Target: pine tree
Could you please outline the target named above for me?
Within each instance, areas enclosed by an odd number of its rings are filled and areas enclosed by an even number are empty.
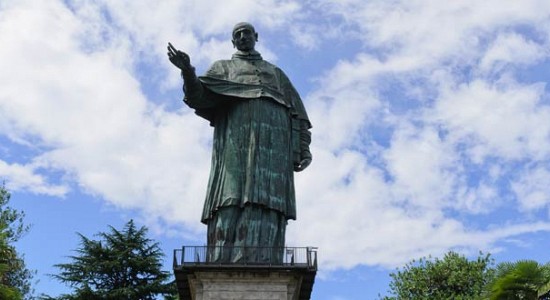
[[[6,231],[7,227],[6,224],[0,223],[0,299],[13,300],[18,300],[22,298],[21,294],[19,292],[15,287],[8,285],[6,281],[7,275],[10,269],[8,262],[9,257],[14,257],[13,248],[8,245],[7,240],[7,236]]]
[[[131,219],[121,232],[110,225],[110,231],[98,233],[100,240],[93,240],[79,234],[81,241],[76,256],[70,256],[71,262],[55,265],[62,271],[54,277],[74,288],[74,293],[62,296],[58,299],[87,299],[140,300],[156,299],[156,295],[168,295],[174,292],[174,284],[169,282],[170,273],[161,270],[163,254],[158,244],[146,237],[147,231],[146,227],[137,228]]]
[[[32,296],[31,281],[34,273],[27,268],[22,256],[13,245],[29,230],[29,226],[25,225],[23,221],[25,214],[8,206],[11,196],[3,184],[0,187],[0,299],[30,299]]]

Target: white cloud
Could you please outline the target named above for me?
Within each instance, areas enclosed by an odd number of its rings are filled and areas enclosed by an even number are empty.
[[[293,1],[226,1],[217,5],[201,1],[165,1],[154,5],[146,1],[69,1],[70,9],[60,1],[12,1],[2,5],[0,24],[0,69],[10,71],[0,73],[0,133],[14,142],[41,152],[23,164],[0,162],[0,174],[22,189],[36,188],[33,192],[57,195],[66,193],[66,184],[76,183],[81,189],[121,208],[139,209],[151,224],[182,230],[182,235],[200,240],[204,231],[199,218],[208,175],[211,128],[188,109],[169,111],[157,102],[180,101],[181,80],[164,55],[167,41],[189,52],[196,66],[203,68],[214,59],[227,58],[232,51],[228,35],[234,23],[246,19],[293,42],[292,34],[307,38],[301,46],[316,52],[324,44],[311,38],[330,25],[317,26],[301,14],[311,6],[328,17],[340,16],[334,32],[349,33],[351,38],[360,38],[370,50],[356,49],[354,59],[343,58],[316,80],[312,93],[304,95],[313,124],[313,166],[296,176],[298,199],[298,221],[289,225],[288,244],[319,246],[323,265],[328,269],[348,268],[361,264],[393,266],[418,256],[444,253],[449,247],[470,250],[491,249],[503,239],[535,231],[550,231],[550,225],[539,220],[523,224],[489,219],[481,225],[468,223],[471,214],[495,215],[499,206],[508,205],[500,198],[508,186],[500,184],[517,171],[521,174],[511,186],[523,213],[548,207],[547,191],[548,171],[529,164],[546,164],[550,158],[550,109],[544,102],[547,93],[543,83],[521,83],[513,67],[502,71],[502,64],[527,67],[548,59],[547,37],[528,38],[513,27],[520,24],[535,31],[548,27],[548,2],[463,1],[450,3],[434,1],[338,1],[312,4]],[[160,99],[151,99],[144,90],[144,77],[158,83]],[[51,184],[46,171],[54,170],[65,174],[60,185]],[[267,43],[259,43],[266,59],[278,59]],[[387,131],[381,139],[375,140],[379,128]],[[331,32],[320,39],[334,38]],[[261,33],[261,42],[270,35]]]
[[[547,207],[550,202],[550,188],[548,183],[550,182],[550,172],[547,168],[539,166],[525,171],[518,176],[518,180],[512,183],[512,189],[516,195],[521,209],[525,211],[533,211]]]
[[[470,157],[476,162],[481,163],[487,156],[496,156],[508,160],[517,160],[526,158],[543,159],[550,157],[550,126],[547,121],[550,116],[550,107],[541,104],[541,98],[544,92],[544,87],[538,84],[525,86],[511,82],[490,84],[482,80],[475,80],[469,83],[460,84],[457,88],[451,88],[443,90],[431,116],[449,132],[449,138],[456,143],[467,143]]]
[[[477,186],[469,187],[465,184],[458,190],[455,198],[456,202],[454,208],[459,211],[464,211],[473,214],[485,214],[498,209],[499,207],[503,205],[504,199],[499,198],[498,190],[494,182],[487,183],[483,182]]]
[[[392,175],[394,183],[392,188],[397,197],[401,199],[412,199],[415,206],[422,210],[440,210],[445,207],[445,203],[451,197],[453,190],[453,185],[457,180],[456,176],[460,171],[456,165],[457,158],[451,149],[440,140],[438,132],[431,128],[417,129],[406,124],[406,128],[398,129],[392,140],[392,145],[384,155],[387,165],[387,169]]]
[[[92,24],[111,23],[119,37],[132,40],[132,55],[151,56],[155,60],[161,59],[168,66],[166,55],[166,46],[169,41],[182,50],[189,53],[198,66],[204,67],[216,59],[223,57],[229,57],[233,51],[230,41],[232,28],[236,23],[244,21],[251,22],[260,29],[264,28],[272,30],[276,30],[289,23],[300,15],[301,6],[298,1],[280,0],[268,0],[256,1],[236,0],[217,2],[214,6],[211,2],[198,0],[186,1],[170,0],[159,3],[142,0],[132,1],[107,1],[103,0],[94,5],[96,10],[93,14],[97,16],[106,14],[110,17],[100,20],[92,20]],[[80,13],[81,7],[91,6],[85,1],[75,1],[75,5]],[[85,8],[78,16],[89,16],[90,10]]]
[[[503,68],[510,64],[519,65],[529,65],[535,63],[545,56],[548,56],[548,50],[545,50],[544,45],[540,45],[532,41],[524,39],[525,37],[516,33],[500,34],[489,48],[482,59],[479,66],[482,71],[485,71],[497,69],[498,70]]]
[[[497,29],[507,29],[511,26],[518,25],[529,25],[547,23],[548,19],[550,4],[544,0],[524,1],[503,1],[495,0],[479,2],[474,0],[456,1],[450,3],[432,0],[396,1],[371,1],[367,3],[358,0],[348,1],[325,1],[326,11],[340,15],[348,22],[356,26],[362,33],[365,43],[370,47],[382,47],[389,53],[385,55],[398,55],[417,58],[424,64],[432,65],[443,59],[452,58],[462,60],[476,56],[483,39],[490,36]]]
[[[467,215],[475,214],[497,215],[499,207],[509,205],[505,181],[516,171],[525,167],[521,160],[547,161],[549,152],[548,107],[544,104],[545,90],[543,84],[523,84],[514,79],[515,73],[502,73],[499,78],[472,78],[480,68],[492,72],[500,67],[493,62],[500,61],[513,66],[525,66],[549,57],[544,50],[545,41],[528,40],[511,26],[520,25],[536,30],[548,22],[547,13],[539,11],[544,3],[533,1],[520,6],[514,3],[488,5],[477,2],[442,3],[430,1],[385,2],[337,1],[327,11],[340,14],[361,32],[367,47],[382,50],[375,55],[358,54],[354,60],[342,60],[320,80],[320,89],[310,96],[307,103],[315,103],[310,115],[314,122],[314,136],[322,155],[311,169],[314,179],[300,181],[299,187],[308,190],[302,195],[309,224],[316,224],[311,231],[292,229],[296,237],[309,242],[320,241],[328,266],[353,266],[354,262],[392,264],[403,263],[402,259],[441,252],[450,248],[471,249],[487,249],[499,241],[514,235],[549,229],[547,224],[499,224],[488,219],[482,226],[469,227]],[[369,125],[381,123],[388,128],[391,141],[380,149],[363,143],[372,134]],[[414,96],[402,113],[393,111],[399,97]],[[382,163],[365,159],[363,151],[374,151],[374,160],[383,158]],[[360,156],[353,166],[346,163],[348,155]],[[349,178],[361,178],[357,190]],[[516,53],[514,49],[527,50],[529,56]],[[404,87],[403,96],[391,92]],[[338,253],[340,248],[346,249],[346,254]],[[313,191],[304,185],[316,186]],[[378,183],[369,187],[370,180]],[[318,172],[329,173],[319,177]],[[339,246],[334,250],[334,240]]]
[[[68,191],[68,187],[61,185],[56,185],[48,184],[47,180],[44,176],[36,174],[36,167],[31,165],[10,164],[0,160],[0,179],[7,182],[7,188],[12,191],[26,190],[33,193],[46,195],[63,197]]]
[[[312,25],[307,26],[292,26],[290,29],[290,33],[292,36],[295,44],[300,47],[309,50],[318,49],[320,42],[320,38],[318,37],[318,33],[317,29]]]
[[[13,18],[6,18],[2,25],[2,32],[11,32],[6,28],[18,28],[22,33],[2,34],[1,67],[12,72],[3,72],[1,80],[7,87],[0,92],[0,114],[7,125],[2,129],[9,136],[16,136],[23,140],[36,139],[44,150],[43,154],[33,159],[41,167],[68,172],[84,190],[99,196],[119,207],[140,208],[163,215],[167,220],[188,222],[190,230],[197,230],[193,216],[200,214],[200,201],[196,201],[202,182],[206,180],[209,130],[207,124],[196,119],[190,111],[170,113],[148,103],[140,90],[139,84],[130,72],[129,64],[122,63],[118,58],[129,56],[128,48],[116,44],[92,53],[78,47],[77,33],[95,24],[81,24],[71,12],[61,5],[45,4],[8,11]],[[39,50],[36,55],[22,56],[26,45]],[[120,55],[121,50],[128,55]]]

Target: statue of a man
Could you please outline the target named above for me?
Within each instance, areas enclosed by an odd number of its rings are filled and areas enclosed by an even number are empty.
[[[180,69],[184,82],[185,103],[195,110],[196,114],[208,120],[214,128],[213,149],[210,178],[201,221],[207,225],[207,243],[209,247],[209,261],[230,262],[235,263],[244,261],[277,262],[282,258],[287,220],[296,218],[295,193],[293,171],[302,171],[311,163],[312,157],[309,148],[311,137],[309,130],[311,125],[299,95],[283,71],[274,65],[262,59],[260,53],[255,50],[258,34],[250,23],[238,23],[232,31],[232,42],[237,51],[230,60],[217,60],[203,76],[197,77],[188,55],[168,44],[168,55],[171,62]],[[258,249],[278,249],[273,252],[262,251]]]

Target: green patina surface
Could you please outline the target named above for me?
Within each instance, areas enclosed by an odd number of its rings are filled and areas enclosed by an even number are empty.
[[[215,61],[204,76],[196,77],[188,56],[169,45],[169,59],[181,69],[184,80],[185,103],[200,116],[208,120],[214,129],[211,172],[201,221],[208,225],[208,246],[214,246],[215,251],[209,254],[211,260],[238,261],[243,255],[240,251],[224,252],[226,247],[283,247],[287,220],[296,218],[296,206],[293,171],[302,171],[312,161],[309,147],[311,136],[309,131],[311,125],[300,97],[288,78],[278,67],[264,60],[254,47],[257,36],[252,27],[236,26],[233,36],[233,42],[238,49],[231,59]],[[265,259],[257,253],[257,260]]]

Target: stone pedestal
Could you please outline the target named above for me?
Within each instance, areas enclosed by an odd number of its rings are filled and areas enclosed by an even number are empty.
[[[260,271],[254,271],[202,271],[196,272],[189,277],[189,284],[192,297],[193,300],[231,300],[235,299],[252,300],[298,300],[301,282],[303,276],[294,272]]]
[[[239,268],[229,267],[212,267],[196,266],[175,269],[176,281],[181,300],[297,300],[306,300],[310,299],[316,273],[317,270],[294,268],[260,267]]]
[[[241,261],[237,263],[221,263],[207,261],[209,247],[185,246],[174,251],[174,272],[180,300],[293,300],[309,300],[311,295],[317,270],[317,255],[316,248],[311,247],[295,248],[288,247],[284,249],[283,261],[278,261],[274,263],[261,264],[255,261]]]

